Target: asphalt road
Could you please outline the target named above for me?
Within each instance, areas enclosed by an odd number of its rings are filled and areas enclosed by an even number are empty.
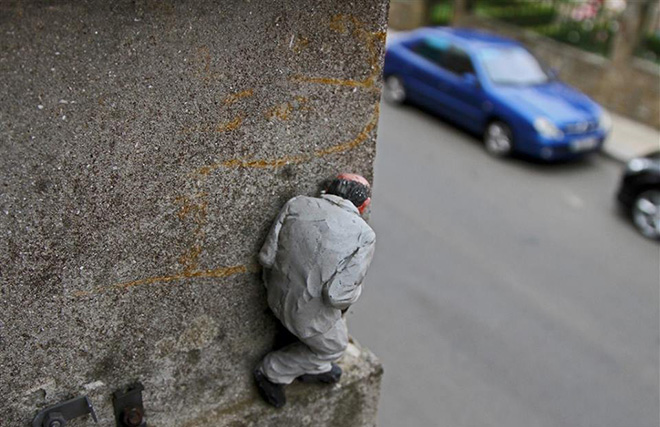
[[[659,426],[659,327],[660,246],[641,237],[617,211],[613,196],[623,166],[602,156],[570,164],[541,165],[522,160],[498,160],[488,157],[477,139],[415,108],[383,105],[379,124],[373,207],[370,221],[377,234],[377,251],[360,301],[352,308],[348,318],[350,333],[379,356],[385,367],[379,418],[380,427],[440,426],[509,427],[655,427]]]

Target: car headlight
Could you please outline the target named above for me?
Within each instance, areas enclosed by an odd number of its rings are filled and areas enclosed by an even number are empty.
[[[539,134],[545,137],[553,139],[561,139],[563,136],[563,132],[548,119],[544,117],[538,117],[534,122],[534,127]]]
[[[601,129],[608,131],[611,129],[612,125],[612,120],[610,115],[607,111],[603,110],[600,116],[598,122],[600,130]]]
[[[626,172],[631,173],[637,173],[641,171],[650,167],[652,163],[649,159],[643,158],[634,158],[628,162],[626,168]]]

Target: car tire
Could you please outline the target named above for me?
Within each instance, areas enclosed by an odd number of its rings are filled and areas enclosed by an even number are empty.
[[[513,137],[511,129],[505,122],[495,120],[488,124],[484,133],[484,145],[487,152],[492,156],[501,158],[510,156],[513,151]]]
[[[407,92],[403,80],[399,76],[391,75],[385,78],[383,92],[385,100],[393,104],[402,104],[406,102],[407,96]]]
[[[633,223],[640,233],[646,237],[651,239],[660,240],[660,189],[651,189],[642,192],[635,197],[631,210],[631,214]]]

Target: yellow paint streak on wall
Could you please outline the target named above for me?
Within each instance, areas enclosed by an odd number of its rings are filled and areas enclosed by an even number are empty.
[[[322,157],[327,155],[334,154],[350,150],[362,144],[367,139],[378,123],[379,111],[379,104],[376,104],[374,112],[371,119],[359,134],[352,140],[348,142],[330,147],[325,149],[319,150],[315,153],[315,157]]]
[[[239,100],[240,99],[249,97],[253,96],[253,91],[252,89],[248,89],[243,91],[232,94],[226,97],[223,102],[223,105],[227,106],[232,104]]]
[[[292,78],[293,80],[298,81],[318,84],[331,85],[350,87],[369,88],[373,86],[373,82],[368,79],[362,80],[343,79],[335,78],[313,77],[309,77],[298,75]]]
[[[196,270],[198,266],[198,258],[202,251],[202,248],[200,244],[195,244],[182,255],[178,258],[178,262],[184,267],[184,273]]]
[[[281,120],[289,120],[290,116],[294,109],[293,105],[288,102],[279,105],[270,109],[266,111],[265,116],[269,119],[277,118]]]
[[[346,21],[346,16],[342,14],[334,15],[330,22],[329,26],[333,31],[344,34],[347,30]]]
[[[192,234],[193,240],[193,244],[184,254],[179,257],[178,261],[183,267],[185,272],[196,270],[198,266],[198,258],[202,251],[202,245],[205,235],[204,226],[206,223],[208,202],[206,200],[207,193],[201,192],[191,197],[185,196],[177,197],[174,202],[182,205],[178,213],[179,220],[183,221],[190,217],[196,226]]]
[[[192,61],[193,64],[199,64],[200,68],[196,72],[198,78],[207,83],[212,80],[216,79],[216,73],[212,72],[211,67],[211,56],[209,48],[206,46],[200,46],[197,50],[195,57]]]
[[[220,167],[231,168],[248,168],[263,169],[276,168],[292,164],[298,164],[303,162],[333,154],[344,152],[355,148],[364,142],[375,128],[377,124],[379,115],[379,104],[375,104],[371,118],[357,136],[351,140],[340,144],[316,151],[312,154],[291,156],[285,156],[280,158],[270,159],[233,159],[202,167],[197,170],[195,174],[206,176]]]
[[[309,40],[305,37],[299,37],[296,42],[293,48],[294,52],[298,53],[298,54],[302,52],[309,44]]]
[[[296,75],[291,78],[295,81],[300,81],[317,84],[331,85],[349,87],[354,87],[366,89],[377,89],[376,84],[381,72],[380,57],[377,42],[381,44],[385,41],[386,35],[385,31],[371,32],[367,31],[364,24],[355,17],[340,14],[333,17],[330,22],[329,27],[334,31],[343,34],[348,31],[348,24],[350,23],[353,29],[353,35],[362,42],[366,48],[369,55],[368,60],[368,64],[371,71],[367,77],[361,80],[320,77],[315,77]]]
[[[217,168],[218,167],[215,164],[202,167],[195,171],[195,175],[198,175],[204,177],[211,173],[211,172]]]
[[[114,285],[111,287],[118,289],[126,289],[141,285],[157,283],[158,282],[167,282],[189,278],[223,278],[238,274],[247,273],[249,269],[244,265],[237,265],[239,266],[225,267],[208,270],[200,270],[188,272],[185,272],[171,276],[155,277]]]
[[[311,109],[307,106],[308,98],[300,96],[296,96],[294,101],[290,102],[285,102],[267,110],[264,114],[266,118],[270,120],[274,118],[277,118],[281,120],[286,121],[290,119],[293,112],[297,110],[308,111]]]
[[[203,200],[208,194],[205,192],[201,192],[194,195],[194,197],[182,196],[175,198],[175,203],[180,204],[181,207],[177,215],[181,221],[192,215],[194,217],[194,221],[199,224],[205,219],[206,215],[207,202]],[[203,201],[196,203],[192,202],[195,199],[200,199]]]
[[[217,132],[221,132],[232,131],[237,129],[242,125],[243,119],[240,115],[230,122],[219,125],[215,128],[216,133]]]
[[[122,283],[96,288],[95,290],[87,292],[83,291],[75,293],[74,296],[79,297],[87,296],[113,290],[124,290],[140,286],[178,281],[186,279],[209,278],[223,278],[255,271],[257,268],[245,265],[236,265],[238,266],[224,267],[206,270],[185,271],[177,274],[166,276],[158,276]]]

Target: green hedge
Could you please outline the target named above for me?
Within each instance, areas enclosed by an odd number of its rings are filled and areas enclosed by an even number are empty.
[[[535,30],[541,34],[561,42],[569,44],[584,50],[605,56],[609,53],[614,33],[609,23],[604,23],[595,24],[570,21],[559,24],[535,28]]]
[[[453,12],[453,5],[450,3],[443,3],[437,4],[431,9],[431,23],[434,25],[440,25],[445,26],[450,24],[452,18]]]
[[[478,15],[498,20],[523,27],[533,27],[551,24],[555,19],[558,14],[552,5],[540,3],[518,2],[503,2],[492,2],[492,0],[488,2],[478,2],[475,8],[475,13]]]
[[[660,32],[656,32],[656,33],[648,35],[641,40],[640,45],[636,53],[640,57],[653,61],[660,64]]]

